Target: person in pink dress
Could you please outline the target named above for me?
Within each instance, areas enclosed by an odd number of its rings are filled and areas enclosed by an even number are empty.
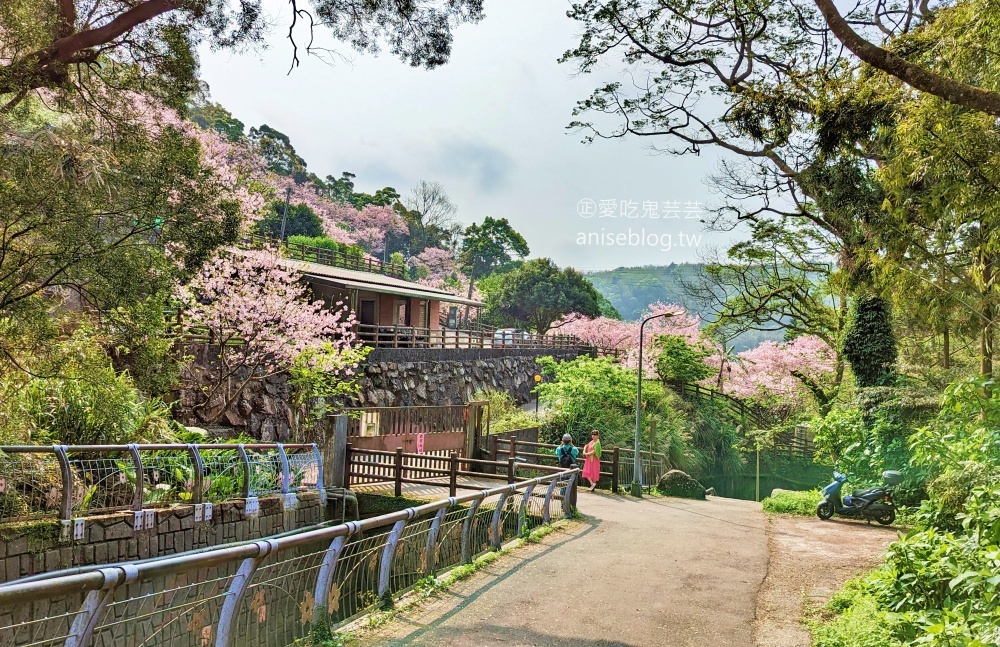
[[[599,438],[599,433],[596,429],[591,432],[591,441],[584,448],[583,453],[585,460],[581,476],[591,482],[589,491],[593,492],[597,485],[600,478],[600,468],[601,446]]]

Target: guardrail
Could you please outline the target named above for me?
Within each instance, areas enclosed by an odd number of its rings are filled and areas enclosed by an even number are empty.
[[[541,335],[532,333],[505,334],[483,329],[455,329],[435,327],[423,327],[396,325],[381,325],[355,324],[354,330],[360,342],[376,348],[425,348],[470,349],[563,349],[592,351],[591,347],[575,336],[558,334],[549,334]]]
[[[130,444],[126,445],[106,445],[0,446],[0,522],[6,522],[51,517],[67,520],[76,517],[125,510],[139,510],[178,503],[193,504],[222,501],[236,498],[249,499],[276,494],[293,495],[299,491],[318,489],[324,497],[322,458],[315,444]]]
[[[579,470],[568,470],[491,489],[486,489],[365,520],[180,556],[112,565],[74,574],[0,586],[0,645],[132,646],[153,644],[163,647],[258,645],[288,645],[307,636],[314,627],[338,625],[376,606],[390,603],[393,597],[439,569],[472,561],[477,555],[499,548],[505,540],[522,535],[528,528],[571,513],[569,500],[556,504],[556,491],[573,485]]]
[[[356,271],[375,273],[402,279],[406,278],[406,265],[382,261],[370,257],[366,257],[363,253],[337,250],[284,241],[280,246],[283,250],[287,258],[309,262]],[[279,245],[278,240],[258,235],[251,235],[244,241],[243,246],[255,249]]]

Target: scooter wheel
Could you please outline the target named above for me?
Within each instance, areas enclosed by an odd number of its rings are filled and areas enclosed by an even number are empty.
[[[832,503],[825,501],[819,504],[816,509],[817,516],[821,519],[824,520],[830,519],[834,513],[834,507]]]
[[[894,509],[889,509],[885,514],[881,516],[876,518],[877,522],[882,525],[888,525],[892,524],[895,520],[896,514]]]

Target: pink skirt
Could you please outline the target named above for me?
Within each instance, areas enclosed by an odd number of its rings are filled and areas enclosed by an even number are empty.
[[[582,477],[592,482],[598,481],[600,477],[600,460],[593,456],[586,459],[582,472]]]

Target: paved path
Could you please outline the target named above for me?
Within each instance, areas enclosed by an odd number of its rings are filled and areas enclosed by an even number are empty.
[[[614,647],[668,645],[672,647],[751,646],[756,596],[766,573],[768,553],[763,514],[756,503],[716,498],[703,502],[661,498],[636,499],[580,492],[579,508],[588,518],[565,532],[553,533],[541,544],[520,549],[418,609],[405,613],[365,643],[378,645],[451,646],[494,646]]]

